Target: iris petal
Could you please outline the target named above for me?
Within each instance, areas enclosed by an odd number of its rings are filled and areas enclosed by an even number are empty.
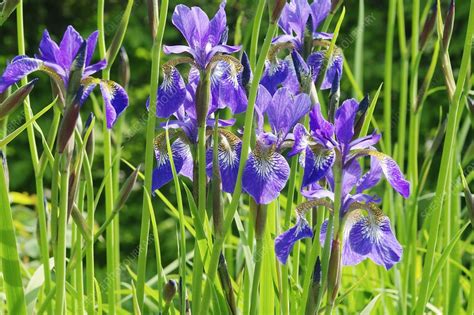
[[[266,62],[265,69],[264,73],[260,82],[272,95],[275,93],[278,88],[284,81],[288,75],[289,71],[289,66],[287,61],[283,60],[278,60],[276,63],[268,61]]]
[[[298,241],[305,238],[313,238],[313,232],[307,221],[303,218],[298,216],[296,224],[291,228],[278,236],[275,240],[275,252],[278,259],[282,264],[286,264],[287,260],[294,245]]]
[[[2,93],[9,87],[18,81],[25,76],[39,69],[43,63],[43,61],[38,59],[32,58],[25,56],[18,56],[8,65],[0,78],[0,93]]]
[[[177,111],[178,109],[183,103],[186,96],[186,89],[184,81],[180,73],[176,68],[172,68],[170,72],[166,73],[162,83],[158,89],[156,114],[159,117],[167,118]]]
[[[310,109],[311,101],[308,95],[303,93],[295,96],[286,88],[279,88],[273,96],[272,102],[267,111],[269,122],[272,127],[275,134],[279,135],[282,140],[285,138],[288,133],[294,126]]]
[[[239,138],[227,131],[222,131],[221,134],[218,150],[218,163],[220,171],[222,183],[222,190],[228,193],[233,193],[238,173],[242,143]],[[206,170],[208,176],[212,178],[212,171],[213,149],[208,149],[206,156],[207,163]]]
[[[327,149],[319,145],[317,145],[310,148],[309,146],[306,150],[305,159],[305,165],[302,186],[303,187],[316,182],[324,177],[330,169],[334,163],[336,155],[334,149]]]
[[[243,174],[242,182],[244,190],[253,197],[258,204],[267,204],[276,199],[288,180],[290,168],[287,162],[283,156],[277,152],[275,152],[273,148],[263,147],[257,144],[255,150],[250,154],[245,166]]]
[[[157,141],[155,141],[155,154],[157,165],[153,173],[152,189],[155,190],[159,189],[173,179],[171,165],[163,133],[157,137]],[[189,146],[179,139],[171,145],[174,165],[177,173],[184,173],[189,176],[189,165],[191,162],[191,170],[192,168],[192,160]]]
[[[371,162],[370,169],[361,177],[356,185],[356,192],[359,194],[363,192],[365,190],[371,188],[377,184],[380,180],[382,176],[382,169],[379,162],[375,157],[371,157]]]
[[[348,99],[342,103],[341,107],[338,108],[335,114],[335,129],[337,138],[340,144],[348,145],[352,139],[354,135],[354,124],[357,111],[358,107],[358,102],[354,99]]]
[[[128,96],[125,90],[120,85],[115,82],[108,80],[101,80],[100,83],[100,87],[103,99],[104,99],[106,122],[107,120],[107,128],[110,129],[112,128],[120,114],[125,110],[128,105]]]
[[[312,13],[311,13],[313,29],[313,34],[317,29],[320,24],[329,14],[331,7],[331,0],[315,0],[311,5],[311,9]]]
[[[83,40],[82,36],[71,26],[68,26],[66,31],[64,34],[59,46],[60,54],[59,52],[58,58],[59,64],[61,64],[64,69],[69,69],[79,49],[82,44]]]
[[[401,195],[405,198],[408,198],[410,195],[410,183],[404,178],[403,174],[400,169],[396,162],[389,156],[377,151],[373,150],[363,150],[364,154],[366,154],[375,157],[379,161],[381,169],[391,186]]]
[[[308,140],[309,134],[306,129],[302,124],[298,123],[299,124],[296,124],[293,130],[294,140],[294,144],[291,150],[288,154],[288,156],[293,156],[305,150],[308,146]]]
[[[238,74],[233,67],[226,62],[222,61],[217,63],[211,76],[211,88],[213,108],[223,108],[227,107],[234,113],[239,113],[245,111],[248,102],[245,90],[238,80]]]
[[[380,218],[376,218],[376,222],[372,222],[368,217],[364,217],[354,224],[351,229],[349,235],[349,242],[353,251],[361,255],[366,255],[378,265],[383,265],[386,269],[390,269],[394,264],[400,261],[402,255],[403,249],[391,230],[389,217],[384,216]]]
[[[57,57],[59,53],[59,47],[51,38],[49,33],[46,29],[43,33],[43,35],[39,45],[39,54],[38,58],[42,60],[57,63]]]
[[[96,47],[98,36],[98,31],[94,31],[96,32],[91,33],[87,39],[86,42],[87,42],[86,59],[85,63],[86,67],[90,64],[91,61]]]
[[[209,18],[201,8],[195,7],[190,8],[184,5],[177,5],[175,8],[172,19],[173,24],[177,27],[185,38],[191,48],[196,48],[196,46],[200,46],[206,40],[209,27]]]
[[[338,85],[342,77],[343,65],[343,60],[342,56],[338,55],[333,55],[330,61],[330,64],[327,69],[326,75],[321,85],[321,90],[330,89],[335,81],[335,79]]]

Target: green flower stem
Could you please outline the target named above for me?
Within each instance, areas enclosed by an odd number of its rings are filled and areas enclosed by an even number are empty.
[[[265,6],[265,1],[259,1],[258,3],[255,17],[253,21],[252,32],[251,42],[250,49],[249,57],[250,65],[252,69],[255,69],[255,65],[257,57],[258,40],[259,38],[261,22]]]
[[[56,301],[55,314],[64,314],[64,310],[67,309],[66,304],[66,238],[67,226],[68,206],[69,170],[68,149],[62,154],[57,154],[55,159],[59,159],[59,166],[61,175],[60,192],[60,204],[58,216],[57,244],[55,264],[56,274]]]
[[[87,242],[85,251],[86,253],[86,287],[87,299],[85,305],[88,314],[94,314],[94,246],[94,242]],[[84,172],[86,181],[87,209],[87,223],[90,229],[90,239],[94,238],[94,193],[94,189],[92,173],[91,167],[87,153],[84,156]]]
[[[266,57],[269,51],[273,37],[278,28],[278,23],[271,23],[268,28],[266,35],[258,60],[249,94],[248,105],[245,117],[243,141],[237,180],[231,203],[226,214],[224,222],[224,231],[228,231],[232,223],[234,215],[240,203],[240,198],[242,186],[242,175],[245,164],[248,157],[250,146],[250,142],[253,129],[252,128],[254,112],[254,107],[257,94],[258,85],[263,74]],[[206,283],[202,301],[200,314],[207,314],[210,302],[211,286],[213,285],[217,270],[220,255],[224,242],[224,237],[216,238],[212,250],[209,265],[207,272],[208,280]],[[259,0],[264,2],[266,0]]]
[[[80,259],[76,267],[75,272],[75,288],[77,293],[77,314],[85,314],[84,293],[83,270],[83,261],[84,260]],[[77,201],[78,203],[78,208],[82,213],[84,206],[84,199],[86,187],[86,181],[81,181],[79,189]],[[81,257],[83,256],[82,251],[82,244],[83,240],[82,235],[76,227],[76,231],[75,252]]]
[[[462,105],[461,101],[464,84],[468,74],[472,42],[472,38],[474,31],[474,0],[471,0],[470,4],[469,17],[459,74],[457,80],[454,95],[449,108],[448,120],[442,154],[438,180],[437,182],[435,198],[432,204],[432,213],[430,219],[429,239],[423,268],[422,281],[420,287],[420,293],[416,305],[416,314],[423,314],[427,302],[429,298],[428,289],[430,281],[430,276],[433,269],[434,261],[434,257],[436,250],[439,229],[443,206],[443,202],[448,181],[448,169],[451,165],[451,160],[453,157],[455,149],[455,142],[460,118],[459,112]]]
[[[334,211],[333,215],[334,221],[334,239],[332,242],[332,247],[330,257],[327,265],[323,264],[328,272],[323,274],[323,276],[327,274],[327,288],[328,292],[327,297],[327,301],[326,314],[332,314],[332,313],[338,292],[341,280],[342,266],[341,262],[342,244],[341,245],[343,231],[344,227],[340,220],[340,215],[342,188],[342,167],[340,157],[337,153],[335,165],[333,168],[335,192],[334,193]],[[328,229],[326,235],[325,248],[328,244],[328,239],[330,239],[332,234]]]
[[[267,218],[267,205],[258,204],[256,210],[255,231],[256,247],[254,253],[254,258],[255,268],[254,272],[250,303],[250,315],[257,315],[258,305],[259,288],[261,273],[264,251],[264,236]]]
[[[138,260],[138,265],[136,289],[137,295],[136,297],[139,308],[143,313],[145,287],[146,267],[147,257],[148,237],[150,225],[150,212],[148,208],[147,193],[151,196],[152,188],[152,177],[154,162],[154,141],[156,122],[156,110],[157,94],[160,64],[161,49],[163,36],[166,24],[166,20],[168,8],[168,0],[162,0],[157,34],[153,40],[152,53],[152,59],[150,85],[150,102],[147,122],[146,135],[145,162],[145,183],[144,181],[145,191],[143,197],[142,218],[140,236],[140,250]],[[158,3],[154,1],[154,11],[155,17],[158,13]]]
[[[391,132],[392,126],[391,105],[392,75],[393,53],[394,30],[395,26],[396,0],[390,0],[389,3],[387,27],[385,50],[384,82],[384,95],[383,99],[384,111],[384,139],[387,144],[387,154],[390,155],[391,149]]]
[[[117,277],[116,275],[117,271],[115,265],[117,245],[119,243],[115,239],[114,224],[110,224],[107,228],[106,233],[106,253],[107,277],[108,311],[112,314],[114,314],[117,306],[115,294],[118,284],[116,281]],[[100,55],[101,59],[106,57],[105,31],[104,22],[104,0],[98,0],[97,17],[97,24],[99,32],[99,37],[98,42]],[[104,112],[103,127],[103,132],[104,170],[107,171],[111,169],[112,165],[111,131],[107,129],[106,121]],[[113,192],[113,177],[111,173],[105,177],[105,213],[106,217],[110,216],[113,210],[114,195]],[[110,68],[102,70],[102,78],[107,81],[110,77]]]
[[[285,211],[285,215],[283,223],[283,231],[288,230],[291,220],[291,215],[293,207],[293,201],[295,193],[296,181],[296,176],[298,169],[298,157],[293,157],[291,161],[289,182],[288,187],[287,203]],[[281,293],[280,291],[281,299],[280,303],[283,314],[289,314],[289,288],[288,265],[286,264],[281,266]]]
[[[51,273],[49,267],[49,248],[47,238],[46,212],[44,206],[44,187],[43,179],[39,172],[39,160],[35,137],[34,130],[34,126],[30,125],[27,129],[27,132],[29,147],[33,168],[35,175],[35,182],[37,198],[36,198],[40,228],[40,242],[41,260],[44,267],[44,288],[45,292],[49,292],[51,289]],[[23,1],[20,0],[16,8],[17,16],[17,32],[18,54],[21,55],[26,55],[25,49],[23,9]],[[25,120],[28,121],[32,118],[33,114],[30,105],[29,95],[24,100],[24,110]],[[27,75],[21,79],[21,84],[24,85],[28,82]],[[52,307],[49,307],[47,312],[52,313]]]

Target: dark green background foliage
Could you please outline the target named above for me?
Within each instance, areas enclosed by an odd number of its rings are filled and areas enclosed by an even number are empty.
[[[131,78],[129,89],[130,105],[121,129],[115,129],[114,133],[122,133],[124,140],[123,158],[137,165],[144,162],[145,138],[145,120],[146,110],[144,105],[149,92],[151,39],[148,29],[146,0],[136,0],[124,44],[130,58]],[[46,0],[26,0],[24,4],[25,15],[26,51],[31,56],[36,52],[43,31],[46,27],[54,39],[59,41],[68,24],[73,25],[84,37],[96,29],[96,2],[89,1],[66,0],[62,1]],[[366,19],[364,37],[364,93],[373,93],[384,79],[384,51],[388,1],[372,1],[365,1]],[[28,194],[34,194],[34,180],[25,134],[9,146],[10,174],[14,174],[11,179],[11,190]],[[251,32],[251,23],[256,4],[254,0],[228,0],[227,7],[230,43],[247,45]],[[142,194],[137,190],[128,202],[127,206],[121,213],[121,249],[123,259],[138,246],[142,200]],[[337,44],[344,49],[344,54],[349,66],[353,64],[356,37],[360,35],[356,33],[358,1],[346,1],[346,15]],[[423,110],[421,148],[432,139],[438,123],[437,116],[440,107],[447,114],[447,98],[445,92],[441,91],[428,98]],[[158,216],[164,267],[176,257],[175,221],[170,220],[161,201],[155,200],[155,208]],[[456,20],[450,52],[454,70],[458,68],[467,21],[468,1],[458,1],[456,5]],[[17,51],[15,17],[11,16],[7,22],[0,28],[0,68],[4,68],[7,61],[15,56]],[[172,10],[178,3],[201,6],[212,17],[219,5],[219,1],[181,1],[171,0],[164,40],[164,44],[181,44],[185,41],[171,23]],[[394,44],[393,100],[392,126],[384,126],[381,117],[381,98],[375,114],[383,132],[387,128],[391,128],[396,141],[396,131],[398,127],[398,105],[399,60],[398,39],[396,36]],[[106,1],[105,31],[107,44],[111,40],[126,5],[126,1]],[[40,80],[32,94],[32,108],[36,112],[51,101],[49,80],[46,75],[39,74]],[[94,174],[97,188],[103,176],[102,158],[99,145],[95,161],[97,170]],[[431,40],[421,62],[420,73],[420,80],[424,77],[431,55],[433,39]],[[347,78],[343,75],[341,93],[342,99],[352,96],[352,89]],[[18,110],[15,116],[11,117],[9,129],[13,129],[23,122],[23,117]],[[98,248],[97,263],[104,265],[105,257],[104,242]],[[438,70],[433,79],[432,86],[445,86],[442,75]],[[162,190],[173,203],[174,196],[173,185],[168,185]],[[84,119],[92,109],[90,99],[81,111]],[[410,37],[410,12],[406,12],[407,39]],[[101,222],[104,218],[103,207],[99,206],[96,219]],[[51,116],[41,119],[40,124],[47,127]],[[117,80],[117,64],[112,68],[112,79]],[[122,165],[123,177],[131,172],[126,165]],[[435,178],[429,178],[428,187],[432,188]],[[154,264],[149,264],[149,273],[153,274]],[[97,128],[98,137],[97,141],[101,141],[100,128]],[[422,8],[428,3],[424,0]],[[446,0],[441,4],[446,7]],[[33,209],[28,210],[33,214]]]

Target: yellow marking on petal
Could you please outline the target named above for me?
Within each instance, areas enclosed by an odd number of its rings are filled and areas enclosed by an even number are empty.
[[[302,216],[309,210],[315,207],[323,206],[331,210],[332,212],[333,208],[333,204],[329,201],[325,199],[317,199],[313,200],[302,203],[296,207],[296,211],[298,215]]]

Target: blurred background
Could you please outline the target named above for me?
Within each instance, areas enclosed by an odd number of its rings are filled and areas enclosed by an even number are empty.
[[[130,60],[131,78],[129,88],[130,106],[126,112],[122,126],[113,133],[123,135],[123,158],[136,165],[144,162],[146,113],[145,104],[149,91],[151,41],[147,21],[147,6],[145,0],[136,0],[124,44]],[[385,40],[388,1],[365,1],[365,32],[359,35],[356,30],[359,1],[345,1],[346,13],[337,44],[343,49],[346,60],[354,72],[353,65],[356,38],[363,35],[363,92],[372,94],[383,81]],[[24,0],[26,43],[27,54],[31,56],[35,54],[44,29],[48,29],[53,39],[59,42],[67,25],[73,25],[85,38],[96,29],[96,3],[92,1],[62,0]],[[35,264],[39,254],[36,238],[36,213],[34,209],[35,187],[27,140],[25,134],[9,146],[9,164],[11,177],[11,190],[15,199],[14,213],[17,232],[24,260]],[[249,0],[227,0],[227,17],[229,28],[229,43],[247,46],[251,34],[252,20],[257,1]],[[142,194],[138,186],[120,215],[121,252],[123,260],[138,246],[142,203]],[[447,97],[444,90],[429,96],[424,106],[421,130],[420,148],[427,147],[435,135],[440,109],[447,114]],[[163,266],[167,265],[177,257],[176,235],[176,221],[170,217],[163,203],[156,198],[155,205],[162,245]],[[398,127],[399,54],[398,36],[396,31],[394,43],[393,84],[392,101],[392,126],[384,126],[382,118],[382,93],[375,114],[382,132],[390,127],[395,141]],[[467,22],[469,1],[457,1],[455,26],[451,43],[450,52],[453,69],[458,69]],[[164,44],[183,44],[184,40],[170,22],[175,5],[180,3],[200,6],[209,16],[213,16],[221,1],[181,1],[171,0],[164,40]],[[0,29],[0,69],[4,68],[7,61],[17,54],[15,14]],[[127,1],[106,1],[105,33],[107,44],[112,39]],[[50,83],[47,75],[37,74],[40,79],[32,93],[32,108],[36,112],[51,101]],[[96,170],[95,175],[96,187],[100,185],[103,175],[100,128],[97,128],[97,154],[95,160]],[[420,81],[428,69],[433,43],[432,38],[421,61]],[[347,76],[343,75],[341,89],[341,99],[353,97],[353,91]],[[96,262],[98,268],[105,269],[105,242],[98,243]],[[9,131],[13,130],[25,121],[20,111],[10,118]],[[445,86],[443,77],[438,66],[431,86]],[[405,1],[407,40],[410,36],[410,1]],[[161,191],[173,202],[173,185],[167,185]],[[84,120],[93,108],[89,99],[81,112]],[[104,209],[101,203],[96,213],[97,222],[104,221]],[[51,117],[44,116],[39,123],[47,130]],[[123,162],[121,166],[123,179],[131,172]],[[112,70],[111,79],[118,80],[117,61]],[[436,178],[428,177],[427,190],[432,190]],[[149,276],[153,276],[155,267],[153,263],[148,263]],[[263,18],[262,31],[266,26],[266,17]],[[422,8],[428,5],[427,1],[422,1]],[[442,1],[445,9],[449,1]],[[439,161],[435,160],[433,165],[438,165]],[[98,59],[98,50],[94,58]],[[153,255],[149,255],[149,259],[154,259]],[[46,190],[50,187],[48,180]],[[162,57],[166,62],[167,56]]]

